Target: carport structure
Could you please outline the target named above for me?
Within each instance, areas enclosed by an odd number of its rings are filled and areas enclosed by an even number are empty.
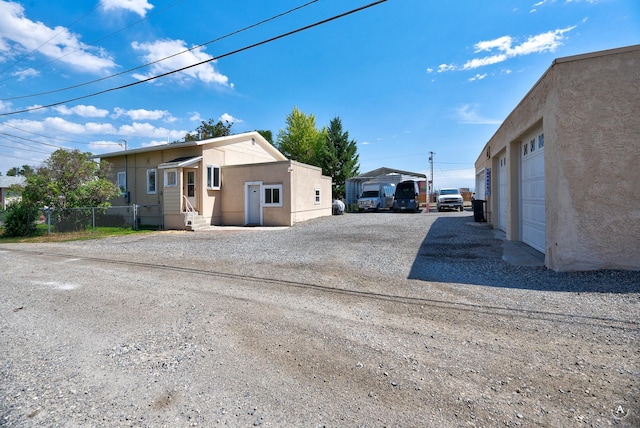
[[[349,178],[346,182],[346,205],[348,209],[351,204],[356,204],[359,196],[362,192],[362,185],[366,182],[380,182],[396,184],[406,180],[413,180],[418,182],[420,189],[420,203],[426,203],[426,175],[424,174],[394,169],[392,168],[383,167],[361,174],[355,177]]]

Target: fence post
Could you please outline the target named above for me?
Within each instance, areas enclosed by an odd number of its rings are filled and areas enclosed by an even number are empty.
[[[138,206],[137,204],[133,204],[133,230],[138,230],[137,223],[137,214]]]
[[[47,223],[47,235],[50,235],[51,233],[50,229],[51,229],[50,208],[51,207],[46,207]]]
[[[96,228],[95,215],[95,207],[92,207],[92,226],[94,230]]]

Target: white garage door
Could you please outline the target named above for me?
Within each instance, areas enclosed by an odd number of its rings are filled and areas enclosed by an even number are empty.
[[[507,193],[506,189],[507,177],[506,156],[499,156],[498,181],[497,185],[498,189],[498,228],[501,230],[506,232],[507,224]]]
[[[532,137],[525,140],[521,147],[521,223],[522,241],[539,251],[545,253],[545,187],[544,164],[544,136],[541,132],[537,137]]]

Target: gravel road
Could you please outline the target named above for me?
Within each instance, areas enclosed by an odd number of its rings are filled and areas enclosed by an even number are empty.
[[[397,426],[469,427],[520,426],[575,427],[640,426],[640,272],[603,271],[580,273],[558,273],[539,267],[514,266],[502,260],[503,242],[494,231],[474,223],[469,212],[349,214],[314,220],[288,228],[221,228],[193,233],[172,231],[88,241],[62,243],[0,244],[0,425],[14,427],[46,426],[81,427],[151,426],[350,426],[368,427]]]

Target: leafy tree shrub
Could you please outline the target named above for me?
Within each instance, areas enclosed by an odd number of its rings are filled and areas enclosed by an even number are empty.
[[[4,236],[13,237],[30,236],[36,234],[37,231],[35,222],[38,217],[38,208],[31,204],[22,201],[11,204],[7,208],[7,212],[4,230]]]

